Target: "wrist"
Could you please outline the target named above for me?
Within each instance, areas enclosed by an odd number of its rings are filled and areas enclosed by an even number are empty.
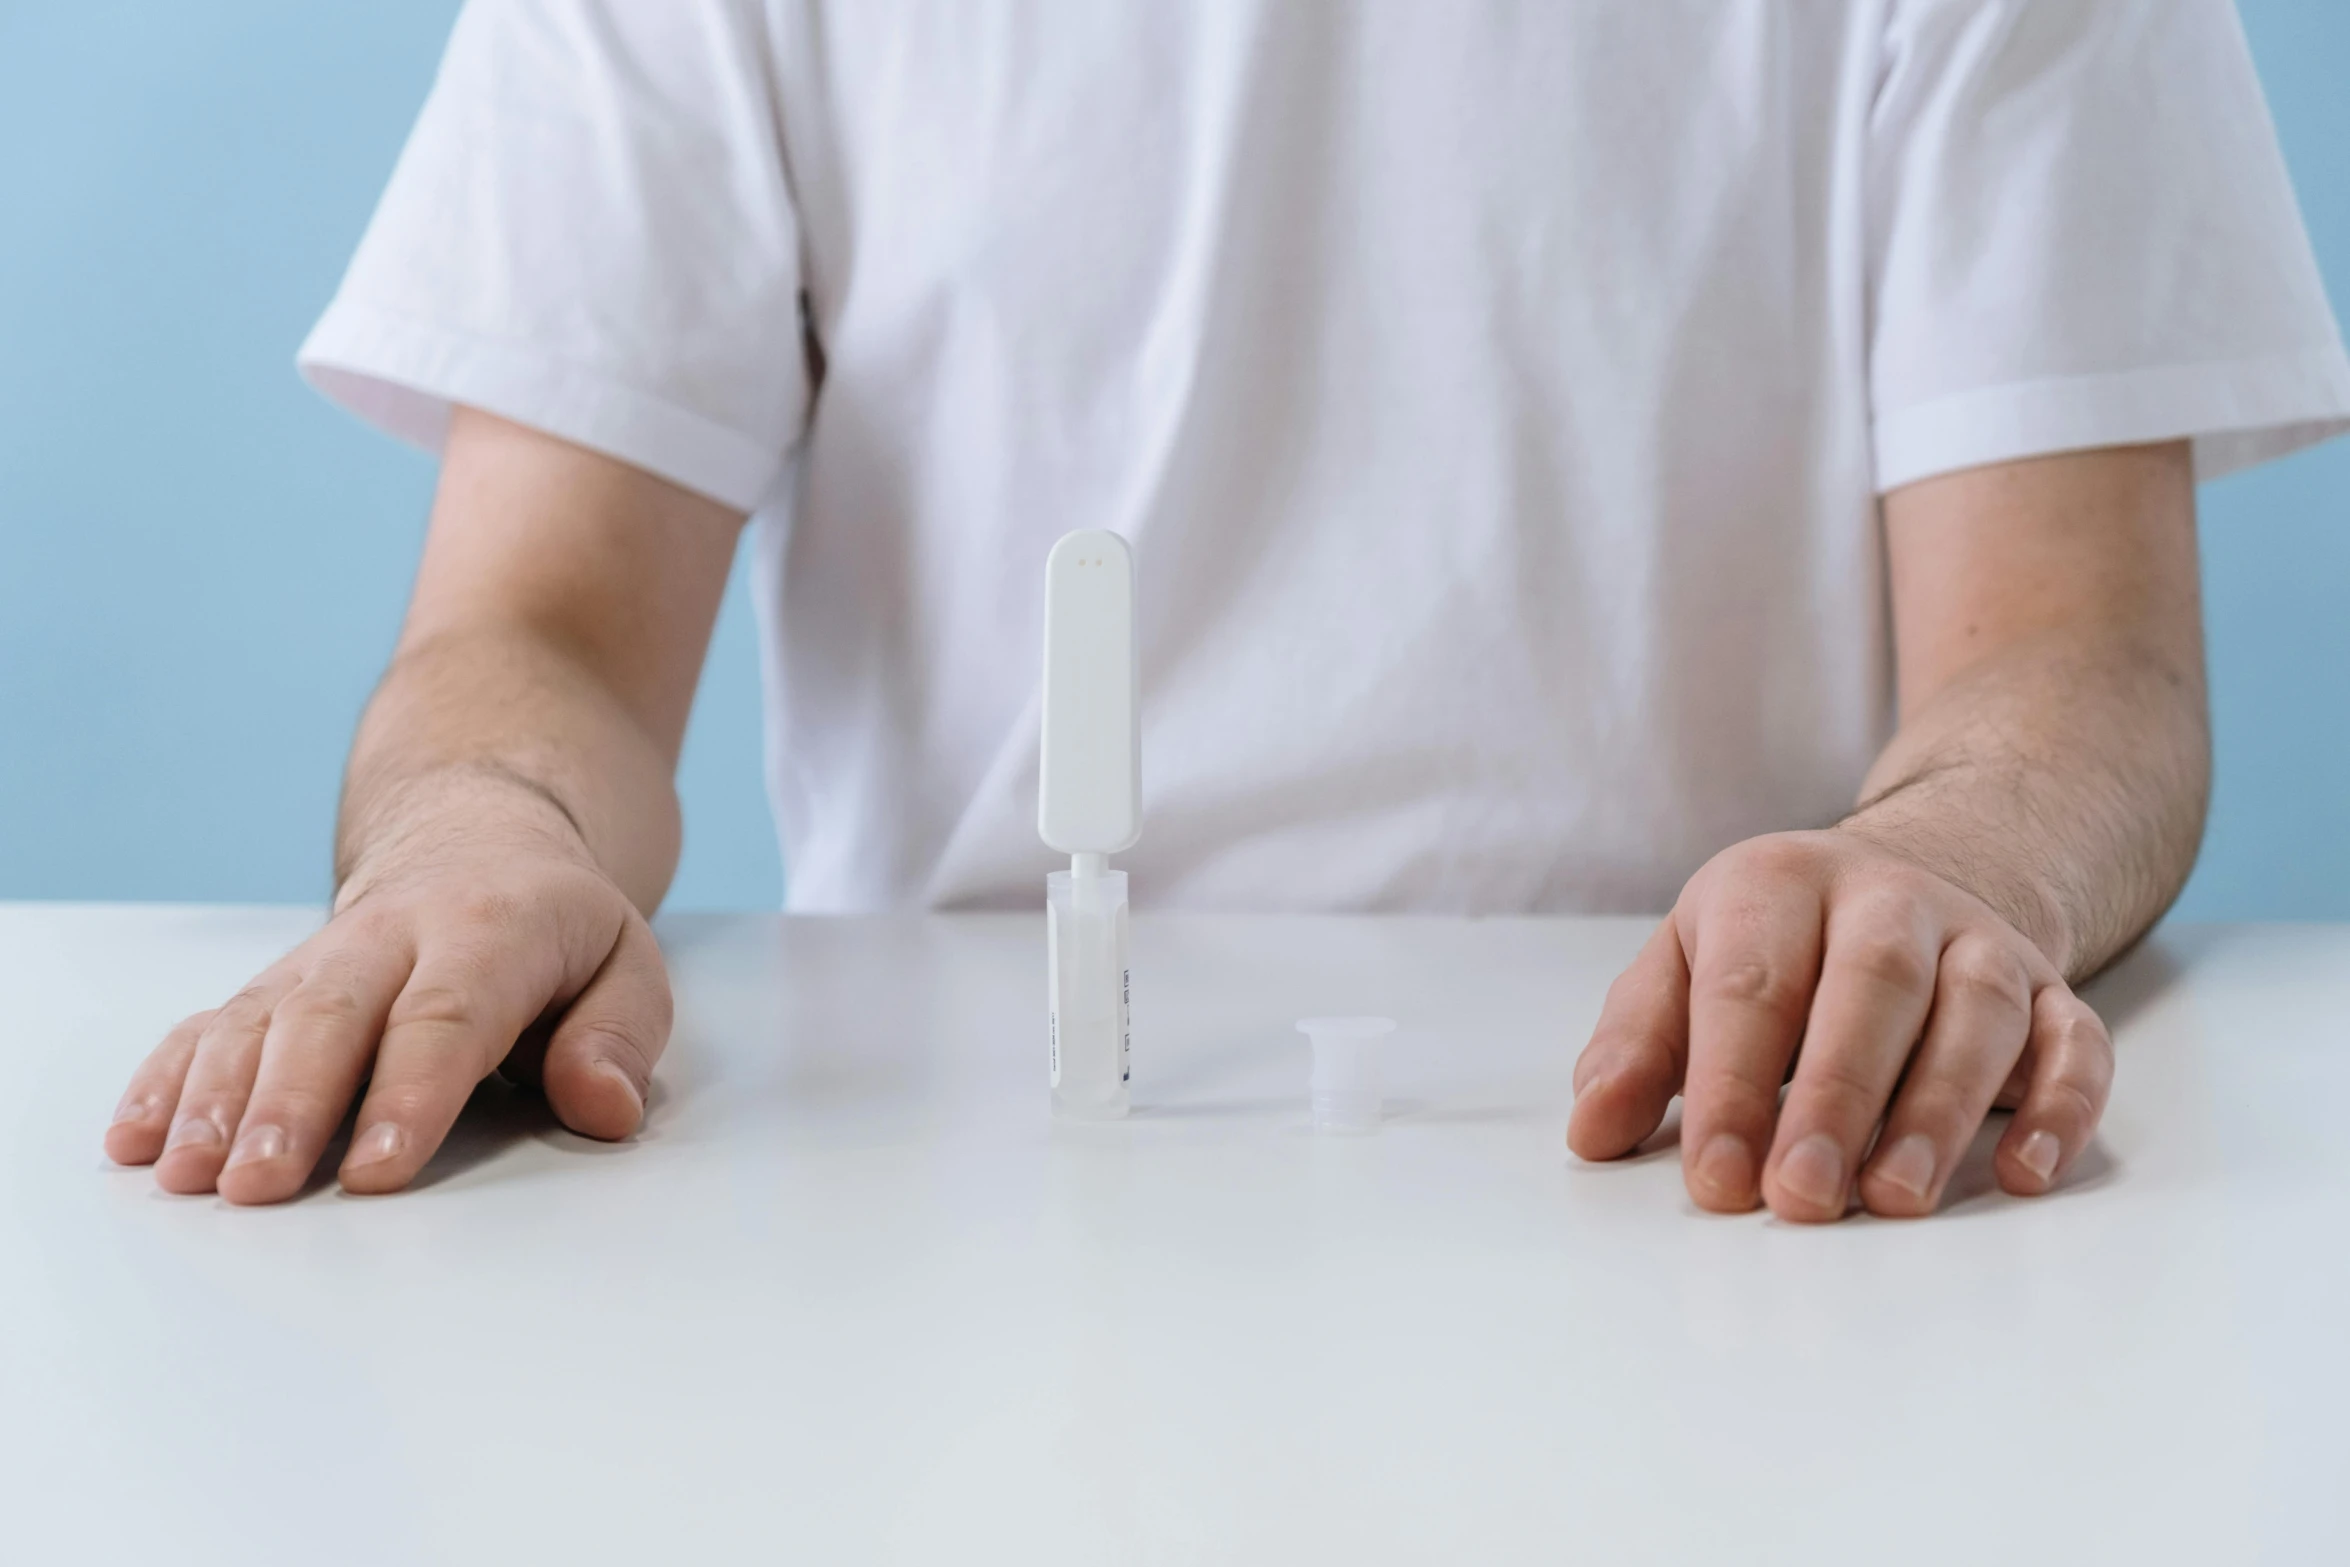
[[[598,865],[573,810],[549,786],[501,762],[479,760],[439,765],[348,791],[338,836],[334,908],[337,914],[376,888],[398,879],[420,863],[443,862],[465,851],[542,854]]]
[[[1931,873],[1981,901],[2038,948],[2060,973],[2072,975],[2077,946],[2062,897],[2044,878],[2013,862],[2012,855],[1987,847],[1981,838],[1950,824],[1881,819],[1865,809],[1836,824],[1831,831],[1879,852],[1889,853]]]

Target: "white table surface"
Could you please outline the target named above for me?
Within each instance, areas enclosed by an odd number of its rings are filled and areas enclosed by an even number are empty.
[[[127,1068],[178,1015],[217,1001],[312,924],[302,910],[0,907],[0,1558],[10,1562],[1397,1561],[2350,1562],[2350,929],[2321,926],[2168,930],[2093,991],[2118,1035],[2121,1071],[2101,1140],[2063,1191],[2031,1203],[1995,1191],[1979,1144],[1942,1218],[1813,1229],[1694,1212],[1669,1148],[1614,1167],[1584,1166],[1562,1148],[1572,1057],[1640,922],[1137,918],[1134,1117],[1109,1127],[1053,1125],[1043,1082],[1041,915],[851,921],[681,917],[665,923],[681,1013],[643,1137],[615,1148],[570,1137],[525,1095],[487,1090],[417,1191],[355,1200],[325,1185],[275,1210],[165,1196],[97,1151]],[[1389,1123],[1371,1139],[1318,1138],[1305,1128],[1303,1014],[1393,1014]]]

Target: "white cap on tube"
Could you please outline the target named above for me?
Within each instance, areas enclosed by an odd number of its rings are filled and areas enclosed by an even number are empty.
[[[1365,1133],[1378,1131],[1382,1109],[1382,1086],[1378,1040],[1396,1027],[1391,1019],[1380,1017],[1316,1017],[1299,1020],[1296,1027],[1310,1038],[1312,1053],[1311,1097],[1313,1125],[1318,1132]]]

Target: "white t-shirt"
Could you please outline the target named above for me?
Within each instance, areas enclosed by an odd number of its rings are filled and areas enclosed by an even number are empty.
[[[1740,837],[1836,818],[1891,729],[1891,673],[1878,494],[1936,472],[2057,450],[2190,436],[2207,477],[2350,426],[2350,378],[2233,10],[2222,0],[1464,0],[1448,4],[981,0],[475,0],[342,289],[301,353],[309,377],[358,413],[430,447],[458,401],[545,429],[757,514],[772,791],[795,909],[1035,904],[1052,859],[1034,830],[1042,561],[1053,538],[1080,525],[1119,530],[1139,556],[1146,818],[1130,868],[1138,903],[1255,909],[1659,910],[1706,856]]]

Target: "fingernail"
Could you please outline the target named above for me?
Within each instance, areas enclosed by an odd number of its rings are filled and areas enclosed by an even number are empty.
[[[1739,1135],[1726,1133],[1715,1136],[1702,1150],[1696,1171],[1701,1182],[1716,1194],[1726,1198],[1750,1199],[1755,1177],[1755,1162],[1749,1144]]]
[[[376,1163],[393,1157],[405,1143],[405,1135],[398,1124],[389,1121],[379,1123],[355,1141],[347,1163],[353,1167]]]
[[[223,1141],[221,1130],[207,1117],[200,1115],[190,1115],[181,1119],[172,1129],[166,1143],[166,1150],[184,1147],[213,1146]]]
[[[2043,1182],[2051,1178],[2061,1156],[2061,1143],[2055,1135],[2041,1128],[2029,1134],[2018,1148],[2017,1157],[2021,1164]]]
[[[263,1125],[246,1130],[239,1138],[225,1168],[232,1169],[244,1164],[278,1157],[287,1150],[287,1140],[281,1129],[271,1125]]]
[[[1935,1153],[1932,1141],[1925,1134],[1912,1132],[1898,1141],[1876,1166],[1876,1177],[1915,1197],[1924,1198],[1930,1190],[1935,1172]]]
[[[1845,1170],[1842,1150],[1833,1137],[1823,1132],[1816,1132],[1799,1141],[1782,1162],[1778,1178],[1782,1187],[1800,1200],[1824,1208],[1834,1208],[1844,1200]]]
[[[599,1073],[616,1081],[626,1090],[641,1116],[644,1109],[643,1097],[632,1078],[620,1067],[608,1060],[601,1060],[595,1063],[595,1068]]]
[[[143,1096],[127,1098],[119,1105],[113,1116],[112,1124],[120,1124],[145,1121],[151,1118],[155,1110],[153,1101]]]

